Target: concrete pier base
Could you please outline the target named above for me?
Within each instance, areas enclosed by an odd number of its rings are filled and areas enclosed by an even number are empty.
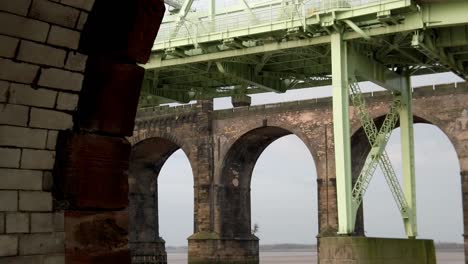
[[[409,264],[436,264],[435,251],[433,240],[405,239],[375,238],[359,237],[325,237],[320,239],[319,260],[319,264]]]
[[[189,238],[188,263],[191,264],[259,264],[259,242],[258,238],[254,236],[247,238],[220,238],[214,233],[198,233]]]
[[[165,248],[165,241],[161,238],[157,241],[151,242],[129,243],[130,251],[131,252],[132,264],[167,264],[167,254]]]

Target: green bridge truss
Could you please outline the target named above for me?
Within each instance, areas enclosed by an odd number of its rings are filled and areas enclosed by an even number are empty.
[[[206,6],[197,6],[193,0],[165,0],[169,7],[155,43],[150,61],[145,65],[146,71],[140,103],[141,108],[170,102],[188,102],[192,100],[231,96],[233,102],[250,103],[250,94],[269,92],[283,93],[288,90],[328,85],[332,84],[335,154],[339,224],[339,234],[353,234],[356,214],[375,171],[380,166],[402,216],[408,237],[417,237],[415,186],[413,125],[411,106],[411,76],[450,71],[466,80],[468,76],[468,0],[323,0],[275,0],[271,1],[239,0],[236,5],[220,8],[215,0],[205,1]],[[356,110],[370,144],[371,150],[356,182],[352,185],[350,147],[349,106],[350,100]],[[394,93],[394,100],[382,126],[377,127],[367,111],[359,86],[359,81],[370,81]],[[403,171],[403,185],[400,184],[385,149],[389,136],[398,121],[401,128]]]

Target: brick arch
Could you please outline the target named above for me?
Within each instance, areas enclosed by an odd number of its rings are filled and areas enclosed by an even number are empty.
[[[235,142],[229,145],[228,151],[225,155],[221,166],[220,181],[219,183],[222,189],[219,194],[219,198],[217,202],[220,209],[219,220],[219,232],[222,237],[229,237],[245,239],[256,239],[251,233],[250,185],[253,170],[257,160],[262,153],[271,143],[280,138],[287,135],[298,135],[291,131],[282,127],[272,126],[265,126],[250,130],[235,140]],[[299,137],[307,147],[306,141],[303,138]]]
[[[167,261],[167,255],[165,249],[165,241],[160,237],[159,228],[158,191],[158,177],[163,166],[167,160],[173,153],[182,148],[180,144],[171,139],[169,135],[158,137],[148,137],[133,145],[132,151],[130,157],[130,163],[128,176],[129,186],[129,238],[130,252],[133,262],[138,263],[146,262],[155,259],[162,262]],[[191,163],[192,173],[194,176],[192,163],[189,156],[186,155]]]
[[[283,130],[288,132],[284,135],[290,135],[292,134],[298,137],[304,144],[308,149],[312,156],[315,162],[318,160],[318,153],[314,146],[313,140],[310,139],[300,128],[286,122],[279,125],[273,124],[275,125],[259,126],[252,126],[240,127],[239,131],[235,134],[239,135],[234,137],[229,137],[227,141],[223,143],[223,149],[221,153],[218,154],[222,157],[227,157],[229,152],[234,145],[243,137],[254,131],[260,130],[264,128],[276,128],[279,130]],[[218,175],[221,176],[224,174],[220,171],[219,171]],[[222,171],[224,165],[217,169],[221,170]],[[222,180],[218,178],[216,181],[222,182]],[[275,140],[279,138],[278,136]]]
[[[192,164],[193,164],[187,148],[178,139],[171,135],[164,133],[158,133],[158,137],[155,133],[145,139],[141,140],[134,144],[130,155],[129,178],[130,181],[134,181],[141,180],[143,185],[141,188],[150,189],[153,184],[148,184],[145,179],[139,178],[132,174],[132,170],[138,169],[149,170],[154,175],[155,181],[159,175],[160,171],[165,163],[177,150],[181,149],[188,159],[192,168],[192,174],[195,175]],[[130,192],[134,191],[138,193],[137,189],[133,189],[130,186]]]
[[[153,130],[149,129],[141,131],[136,128],[135,131],[136,131],[132,137],[128,138],[129,141],[132,145],[133,150],[138,149],[141,145],[148,144],[148,141],[158,141],[163,145],[169,142],[175,145],[179,148],[183,150],[185,154],[189,157],[190,155],[190,141],[186,142],[185,140],[181,139],[174,134],[159,130]],[[157,147],[157,144],[154,145]]]
[[[439,115],[446,115],[446,113],[424,113],[416,112],[414,117],[415,119],[415,123],[421,123],[430,124],[438,128],[449,140],[454,148],[458,159],[461,172],[468,171],[468,164],[464,164],[463,160],[468,154],[468,147],[466,141],[459,139],[464,136],[462,135],[464,132],[459,122],[456,118],[448,122],[439,117]],[[467,108],[461,108],[468,110],[468,102],[466,105]]]

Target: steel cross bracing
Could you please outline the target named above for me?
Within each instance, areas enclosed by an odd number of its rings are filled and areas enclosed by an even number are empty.
[[[155,43],[150,62],[144,66],[148,72],[144,86],[142,104],[155,104],[174,101],[186,102],[191,99],[199,99],[274,91],[280,93],[288,90],[327,85],[331,84],[331,34],[337,26],[343,27],[343,40],[359,46],[359,52],[387,69],[410,68],[412,75],[451,71],[466,79],[468,63],[468,1],[450,0],[442,2],[423,0],[330,0],[326,1],[312,0],[233,0],[238,4],[222,8],[215,0],[205,1],[205,10],[195,0],[179,1],[180,7],[167,13]],[[220,71],[219,63],[230,64],[229,69],[240,68],[244,71]]]
[[[366,159],[362,169],[353,187],[352,192],[354,218],[362,202],[365,193],[376,170],[379,164],[401,214],[403,218],[409,218],[413,215],[408,213],[409,207],[395,172],[388,156],[385,150],[385,147],[396,124],[399,118],[399,113],[401,102],[400,94],[395,96],[393,101],[382,125],[379,130],[368,112],[366,106],[359,84],[355,81],[351,81],[349,85],[351,92],[351,101],[356,109],[360,121],[371,146],[371,149]]]

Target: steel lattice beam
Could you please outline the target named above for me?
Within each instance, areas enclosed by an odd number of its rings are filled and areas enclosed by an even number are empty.
[[[363,167],[353,189],[352,193],[354,216],[355,217],[363,198],[377,167],[380,166],[394,199],[405,222],[414,223],[414,215],[412,211],[413,208],[409,206],[407,200],[399,182],[388,155],[384,149],[398,120],[400,111],[401,101],[401,96],[396,96],[384,121],[379,131],[367,110],[364,99],[362,97],[362,92],[359,87],[359,85],[356,80],[355,82],[350,83],[351,96],[351,100],[357,110],[359,118],[363,126],[364,131],[369,141],[371,148]],[[407,235],[411,237],[415,236],[414,233],[407,229]]]

